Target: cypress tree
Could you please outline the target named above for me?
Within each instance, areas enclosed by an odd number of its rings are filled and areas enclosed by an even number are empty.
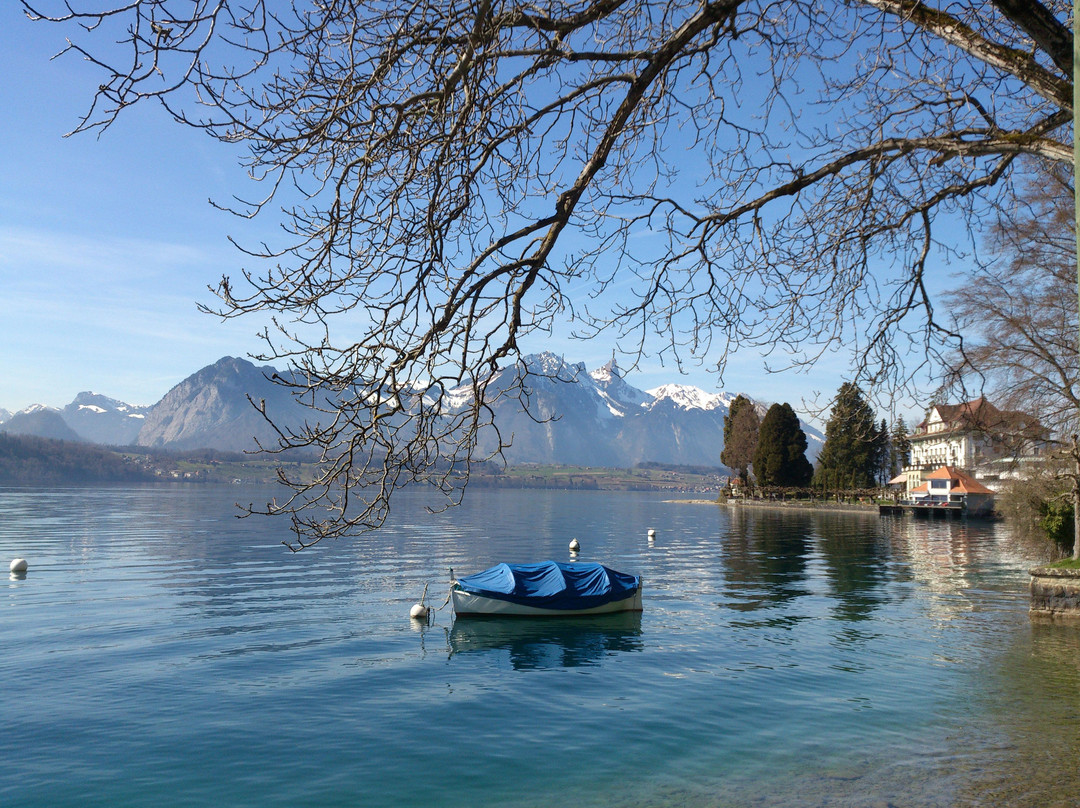
[[[803,487],[809,485],[813,475],[812,466],[806,458],[807,440],[798,418],[788,403],[772,405],[761,424],[757,448],[753,461],[754,472],[759,484],[765,486]]]
[[[890,460],[892,452],[891,437],[886,418],[882,418],[874,436],[874,451],[873,470],[875,482],[879,485],[885,484],[890,477]]]
[[[740,394],[732,403],[724,422],[724,447],[721,454],[721,463],[738,472],[740,479],[745,483],[748,477],[748,467],[753,461],[757,449],[760,424],[756,409],[752,401]]]

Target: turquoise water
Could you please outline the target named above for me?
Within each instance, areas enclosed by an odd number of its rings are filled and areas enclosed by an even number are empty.
[[[1044,550],[1017,544],[1005,527],[831,514],[734,512],[714,506],[674,504],[649,494],[473,490],[462,508],[431,515],[417,495],[400,496],[389,526],[374,536],[328,543],[294,556],[281,546],[282,523],[235,519],[233,502],[262,500],[274,491],[232,487],[149,487],[56,490],[0,489],[0,561],[23,555],[31,564],[26,578],[0,580],[0,806],[626,806],[1071,806],[1080,802],[1080,630],[1031,623],[1027,615],[1027,570]],[[577,537],[581,555],[645,577],[645,611],[641,616],[574,621],[455,622],[448,606],[426,627],[407,618],[427,583],[431,606],[445,600],[449,566],[463,574],[503,561],[568,560],[567,542]]]

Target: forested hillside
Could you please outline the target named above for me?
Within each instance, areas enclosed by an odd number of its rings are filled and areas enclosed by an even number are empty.
[[[89,482],[115,482],[149,480],[155,479],[155,475],[115,453],[99,447],[81,443],[0,432],[0,484],[78,483]]]

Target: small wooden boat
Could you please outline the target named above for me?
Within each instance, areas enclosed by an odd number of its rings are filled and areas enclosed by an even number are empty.
[[[484,571],[452,581],[450,591],[457,616],[578,616],[642,610],[642,586],[640,577],[619,572],[597,563],[565,563],[547,561],[533,564],[499,564]]]

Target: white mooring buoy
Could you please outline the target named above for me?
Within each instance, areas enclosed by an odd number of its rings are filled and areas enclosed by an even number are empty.
[[[424,603],[428,588],[428,584],[425,585],[420,602],[413,605],[410,610],[410,618],[423,620],[428,618],[429,610]]]
[[[28,567],[27,561],[22,558],[17,558],[11,561],[9,569],[11,573],[19,573],[26,572]]]
[[[573,538],[569,544],[569,550],[573,553],[577,553],[580,548],[580,544],[576,538]]]
[[[654,541],[656,537],[656,530],[650,528],[647,533],[647,537],[650,542]]]

